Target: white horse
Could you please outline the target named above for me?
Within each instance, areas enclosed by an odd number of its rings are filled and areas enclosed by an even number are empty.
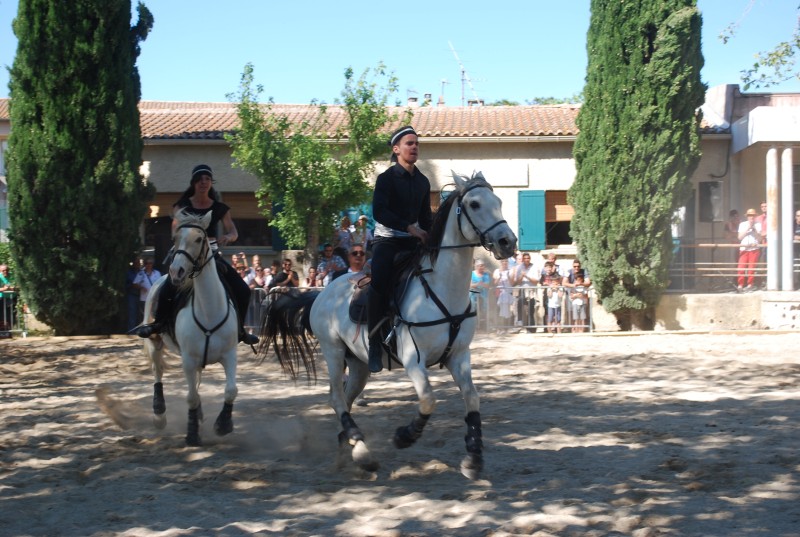
[[[429,238],[429,249],[415,260],[415,271],[405,285],[405,292],[399,302],[399,314],[393,322],[398,357],[419,397],[419,412],[409,425],[397,429],[393,440],[397,448],[408,448],[418,439],[437,403],[425,368],[438,364],[447,368],[461,391],[466,407],[467,434],[465,438],[467,454],[461,464],[462,474],[473,479],[479,475],[483,467],[479,397],[472,380],[470,360],[470,346],[476,326],[475,312],[470,310],[469,292],[474,248],[482,245],[498,259],[510,257],[515,253],[517,238],[503,218],[500,201],[480,172],[470,179],[453,173],[456,188],[436,214]],[[340,443],[353,446],[352,457],[357,464],[369,472],[379,467],[366,445],[364,437],[350,414],[354,400],[365,387],[368,377],[368,336],[366,326],[352,322],[347,311],[359,276],[341,276],[320,292],[281,296],[275,300],[267,311],[262,332],[264,339],[258,352],[265,354],[272,348],[287,371],[294,373],[301,357],[309,374],[313,371],[314,348],[306,333],[312,333],[318,340],[330,376],[330,404],[341,422]],[[350,372],[343,387],[345,363]],[[390,361],[384,352],[384,363]]]
[[[238,391],[236,386],[238,327],[237,312],[218,275],[212,247],[206,232],[211,219],[211,212],[201,217],[181,211],[176,215],[177,225],[174,237],[174,256],[167,275],[162,276],[150,290],[145,307],[145,320],[151,320],[157,303],[158,292],[168,276],[177,288],[188,293],[188,297],[177,313],[173,332],[154,335],[144,341],[145,352],[151,360],[155,379],[153,400],[154,422],[158,428],[164,428],[166,421],[162,378],[165,367],[164,348],[180,356],[188,387],[187,399],[189,410],[186,443],[191,446],[201,445],[199,423],[203,418],[199,389],[202,370],[207,364],[222,363],[226,377],[223,408],[214,424],[215,432],[221,436],[233,431],[232,408]]]

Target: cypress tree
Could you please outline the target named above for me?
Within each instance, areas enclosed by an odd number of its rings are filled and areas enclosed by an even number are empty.
[[[699,161],[699,106],[703,103],[705,88],[699,76],[703,63],[701,49],[701,18],[694,0],[592,0],[590,26],[587,38],[588,62],[584,103],[577,119],[580,132],[574,147],[577,175],[569,193],[569,201],[576,211],[570,231],[604,308],[615,315],[622,329],[653,329],[655,307],[668,282],[668,270],[672,254],[671,223],[676,210],[685,204],[691,192],[690,178]]]
[[[11,122],[8,165],[10,240],[23,297],[39,319],[60,335],[107,333],[119,327],[117,315],[124,287],[124,276],[129,260],[139,247],[139,229],[152,188],[144,186],[139,171],[142,147],[138,108],[140,82],[135,63],[140,51],[139,45],[152,27],[153,17],[143,4],[138,4],[138,23],[131,28],[131,0],[83,0],[75,3],[56,0],[21,0],[13,27],[19,46],[10,74]]]

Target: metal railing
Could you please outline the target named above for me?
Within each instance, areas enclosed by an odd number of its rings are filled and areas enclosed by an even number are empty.
[[[520,332],[539,333],[593,332],[592,305],[595,300],[595,290],[591,287],[585,287],[586,298],[581,299],[582,304],[574,304],[570,296],[574,288],[566,286],[540,286],[520,287],[490,288],[485,296],[473,292],[472,300],[478,311],[478,332],[491,333],[515,333]],[[554,299],[559,306],[550,311]],[[551,314],[558,314],[558,320],[551,318]]]
[[[0,294],[0,338],[9,338],[14,334],[19,334],[26,338],[27,332],[25,321],[25,316],[22,310],[22,303],[19,299],[18,293],[14,291],[2,291]]]
[[[739,244],[706,242],[702,238],[692,242],[683,242],[677,245],[669,271],[668,292],[691,293],[724,293],[737,291],[739,272],[738,264],[739,252]],[[766,281],[767,267],[765,251],[762,249],[760,257],[754,268],[755,287],[763,287]],[[800,289],[800,256],[796,245],[793,263],[795,289]]]
[[[472,292],[473,307],[477,308],[478,331],[485,333],[506,333],[523,332],[558,333],[565,332],[576,333],[593,331],[592,313],[595,300],[595,290],[591,287],[586,287],[585,292],[587,296],[582,305],[574,304],[569,295],[574,288],[562,286],[555,287],[545,286],[533,287],[508,287],[498,290],[493,287],[489,289],[486,298]],[[245,329],[252,333],[258,333],[269,301],[279,293],[284,292],[287,288],[275,288],[269,292],[262,288],[252,289],[250,302],[245,320]],[[548,290],[552,290],[559,305],[560,319],[557,324],[548,320],[548,307],[554,298],[548,296]],[[293,288],[293,291],[302,292],[317,288]]]

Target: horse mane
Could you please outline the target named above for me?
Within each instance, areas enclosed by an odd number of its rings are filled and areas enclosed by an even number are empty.
[[[439,248],[442,242],[448,219],[452,207],[460,196],[457,190],[450,194],[439,208],[434,215],[430,231],[428,237],[427,247],[423,253],[428,253],[430,258],[432,267],[438,258]]]

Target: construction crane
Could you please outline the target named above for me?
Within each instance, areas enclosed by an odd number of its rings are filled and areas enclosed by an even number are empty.
[[[450,41],[447,42],[461,70],[461,83],[462,87],[461,96],[461,105],[465,107],[465,84],[468,84],[472,93],[475,102],[480,103],[481,101],[477,94],[470,78],[455,49]]]

